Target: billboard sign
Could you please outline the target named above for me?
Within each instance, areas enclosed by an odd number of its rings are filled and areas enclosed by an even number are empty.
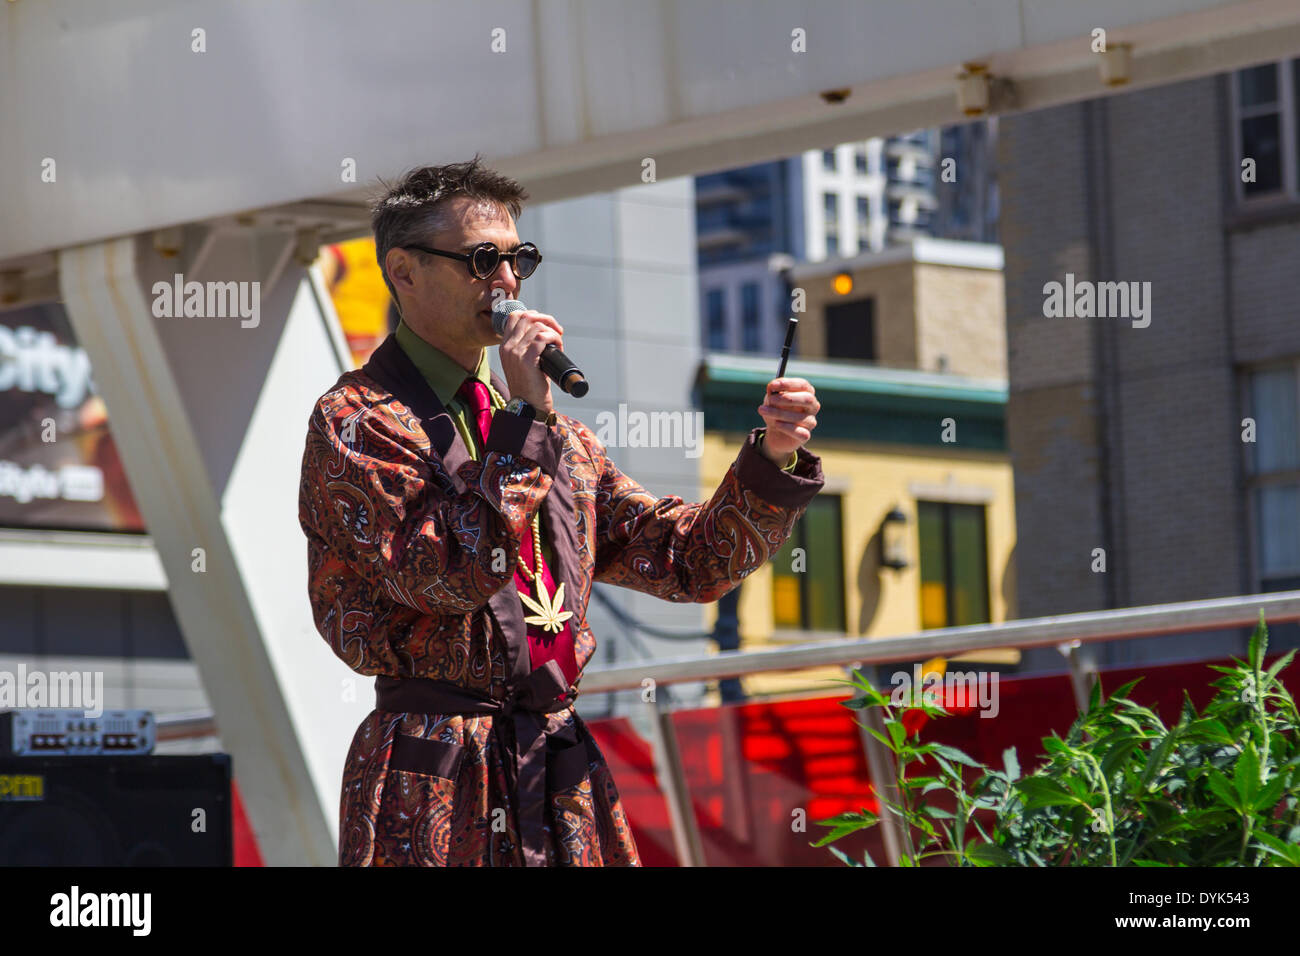
[[[96,392],[89,357],[76,342],[63,308],[55,302],[0,312],[0,526],[7,527],[130,532],[144,532],[144,524],[130,489],[109,429],[106,407]]]

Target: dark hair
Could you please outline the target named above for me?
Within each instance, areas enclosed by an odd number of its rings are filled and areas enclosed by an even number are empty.
[[[528,195],[519,183],[483,165],[477,153],[471,161],[440,166],[428,166],[410,170],[396,185],[379,180],[385,191],[371,206],[371,221],[376,244],[376,255],[384,281],[400,311],[400,303],[386,270],[385,261],[389,249],[416,243],[426,243],[430,235],[447,227],[447,201],[457,197],[465,197],[485,203],[492,203],[508,211],[517,221]],[[416,252],[423,259],[426,254]]]

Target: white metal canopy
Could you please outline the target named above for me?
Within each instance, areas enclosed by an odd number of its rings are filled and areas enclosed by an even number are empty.
[[[209,0],[178,4],[157,0],[12,0],[0,7],[0,209],[0,262],[75,244],[252,210],[282,209],[284,217],[357,229],[360,196],[375,177],[431,162],[450,162],[481,152],[543,202],[641,183],[644,159],[653,159],[661,180],[866,137],[960,120],[954,80],[966,62],[984,65],[996,80],[993,109],[1029,109],[1104,93],[1092,31],[1103,28],[1108,45],[1132,44],[1131,86],[1161,83],[1266,60],[1300,49],[1300,6],[1289,0],[913,0],[832,0],[798,5],[782,0],[506,0],[488,5],[416,0],[278,0],[259,4]],[[820,93],[849,90],[843,102],[827,103]],[[56,180],[41,178],[52,159]]]

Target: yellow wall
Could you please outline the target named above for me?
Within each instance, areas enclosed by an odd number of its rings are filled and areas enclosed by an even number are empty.
[[[985,493],[990,609],[994,623],[1015,618],[1014,573],[1015,519],[1012,468],[1006,454],[964,450],[816,440],[816,434],[808,449],[821,457],[826,483],[823,493],[842,496],[846,626],[849,634],[869,638],[900,635],[920,631],[920,569],[914,484],[928,485],[921,500],[971,501],[970,493]],[[794,634],[773,635],[772,572],[769,564],[744,582],[739,608],[742,650],[787,645]],[[738,452],[741,435],[705,434],[701,464],[702,500],[708,500]],[[879,567],[879,529],[885,514],[897,505],[906,515],[908,568],[900,571]],[[747,692],[757,694],[828,688],[820,679],[844,676],[835,668],[744,679]],[[953,659],[1018,662],[1019,652],[1010,649],[967,655]],[[706,612],[709,629],[716,619],[716,606]]]

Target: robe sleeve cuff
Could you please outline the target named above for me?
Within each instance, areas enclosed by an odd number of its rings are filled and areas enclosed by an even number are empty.
[[[485,445],[486,451],[503,453],[532,460],[551,478],[555,477],[563,444],[563,440],[558,428],[553,426],[548,428],[543,422],[524,418],[498,409],[493,417]]]
[[[770,503],[783,508],[799,508],[807,505],[825,485],[820,458],[801,447],[796,453],[797,457],[793,471],[784,470],[759,451],[758,443],[764,429],[755,427],[751,432],[741,450],[735,466],[737,479],[742,486]]]

